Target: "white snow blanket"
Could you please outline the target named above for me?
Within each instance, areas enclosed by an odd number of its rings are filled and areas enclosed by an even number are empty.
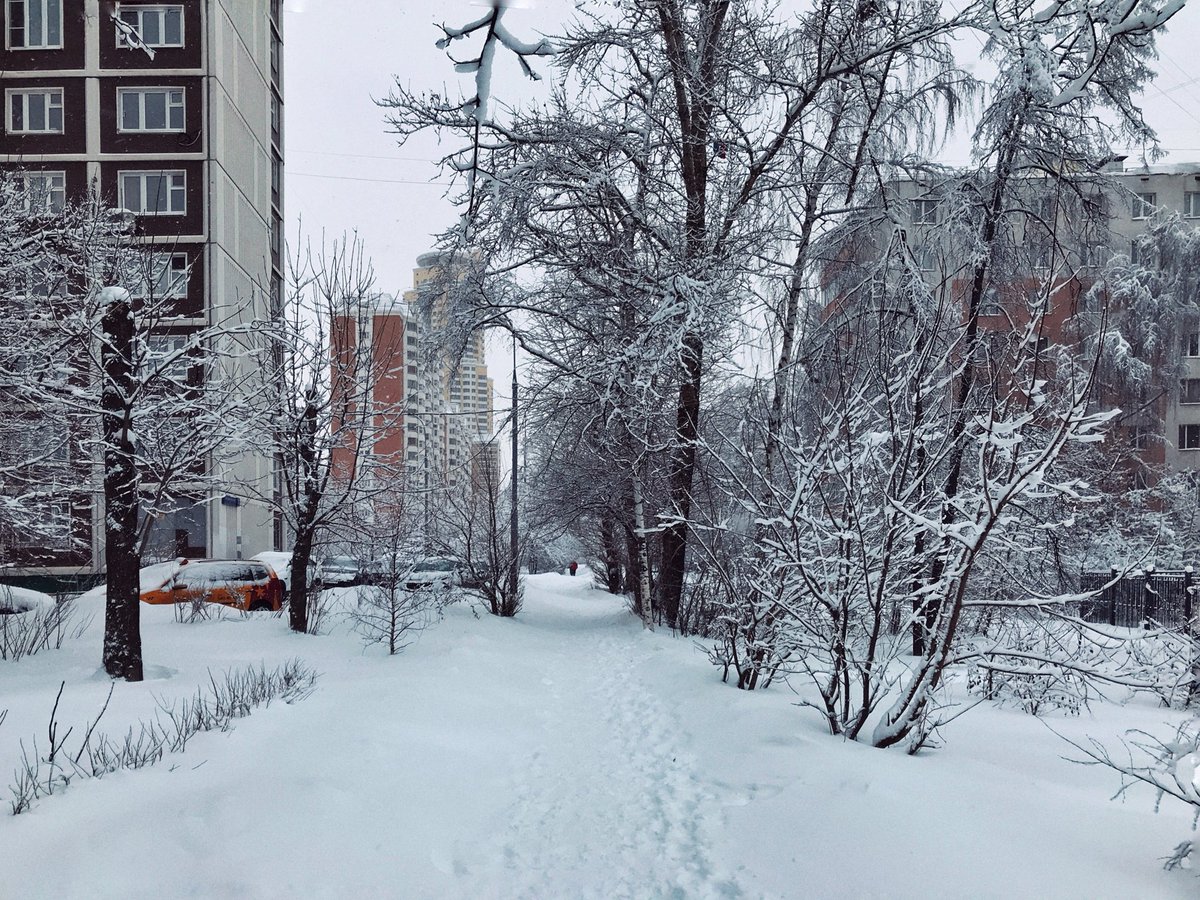
[[[389,657],[340,628],[325,636],[293,635],[279,616],[224,612],[214,620],[181,625],[168,607],[142,607],[147,681],[118,685],[100,730],[116,735],[164,702],[190,695],[215,670],[300,657],[322,674],[314,695],[293,705],[274,703],[234,722],[228,733],[201,733],[178,755],[150,768],[72,784],[16,818],[0,807],[0,896],[25,898],[661,898],[1194,898],[1200,890],[1195,872],[1164,872],[1158,859],[1191,833],[1188,812],[1137,790],[1115,803],[1116,775],[1063,761],[1069,749],[1038,720],[1016,711],[979,707],[950,728],[945,749],[911,757],[832,739],[784,686],[749,694],[724,685],[693,642],[643,630],[619,599],[593,588],[584,570],[578,578],[553,574],[530,577],[525,608],[515,620],[500,620],[456,605],[401,656]],[[110,683],[99,670],[102,599],[91,599],[97,619],[84,639],[16,663],[0,663],[0,707],[10,711],[0,730],[0,779],[7,779],[20,758],[19,742],[44,741],[47,718],[61,679],[60,728],[83,730],[102,704]],[[1173,714],[1138,703],[1050,723],[1075,738],[1112,736],[1134,725],[1157,730]]]

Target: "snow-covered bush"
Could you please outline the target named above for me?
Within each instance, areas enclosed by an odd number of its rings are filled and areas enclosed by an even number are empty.
[[[75,622],[76,607],[70,599],[57,602],[53,598],[41,593],[0,584],[0,660],[17,660],[48,649],[60,649],[65,639],[78,638],[89,622]]]

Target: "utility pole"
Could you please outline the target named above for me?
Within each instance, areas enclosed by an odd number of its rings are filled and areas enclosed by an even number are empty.
[[[515,605],[518,593],[519,575],[518,538],[518,393],[516,340],[514,332],[512,358],[513,365],[512,382],[511,425],[512,458],[511,463],[511,491],[510,536],[511,558],[509,578],[509,603]]]

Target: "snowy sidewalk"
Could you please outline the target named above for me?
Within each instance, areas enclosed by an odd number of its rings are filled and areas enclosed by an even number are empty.
[[[41,898],[673,898],[1190,897],[1200,885],[1192,872],[1163,873],[1156,858],[1188,835],[1188,816],[1179,809],[1153,815],[1153,798],[1143,793],[1113,804],[1114,777],[1061,761],[1066,748],[1036,720],[1015,711],[979,708],[952,728],[947,749],[915,758],[843,743],[822,733],[817,716],[797,709],[787,688],[747,694],[723,685],[692,642],[644,632],[619,599],[590,588],[587,579],[545,574],[530,579],[525,610],[514,620],[497,620],[456,606],[399,658],[365,651],[351,635],[296,636],[269,616],[181,625],[158,609],[146,611],[144,631],[150,682],[119,686],[104,730],[118,734],[162,698],[185,696],[213,669],[300,657],[322,673],[316,693],[294,706],[275,704],[235,723],[231,732],[199,735],[182,754],[152,768],[74,784],[19,817],[0,815],[0,897]],[[0,664],[0,707],[12,710],[0,733],[0,774],[12,771],[20,740],[42,735],[58,681],[65,678],[63,722],[85,728],[109,686],[97,673],[98,627],[84,641],[19,664]],[[1162,710],[1104,708],[1122,728],[1162,722]],[[1075,735],[1114,733],[1114,722],[1085,718],[1053,721]]]

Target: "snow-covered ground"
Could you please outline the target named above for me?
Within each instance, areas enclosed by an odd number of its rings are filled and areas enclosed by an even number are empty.
[[[618,599],[590,587],[587,578],[550,574],[530,578],[525,609],[516,620],[499,620],[456,606],[401,656],[390,658],[339,630],[322,637],[292,635],[278,617],[260,614],[180,625],[168,608],[142,607],[147,681],[119,685],[99,730],[117,734],[164,702],[190,695],[214,670],[299,657],[321,673],[315,694],[292,705],[275,703],[235,722],[232,730],[193,737],[186,751],[150,768],[73,784],[16,818],[0,810],[0,898],[429,898],[886,897],[1186,898],[1200,895],[1200,880],[1192,871],[1163,872],[1158,859],[1191,833],[1189,813],[1144,791],[1111,801],[1119,782],[1111,772],[1064,762],[1071,750],[1038,720],[1016,711],[979,707],[951,727],[945,748],[913,758],[831,739],[785,687],[745,694],[723,684],[692,642],[644,632]],[[16,663],[0,661],[0,777],[4,783],[33,737],[44,747],[47,718],[61,680],[60,720],[82,730],[102,705],[110,683],[99,670],[100,605],[90,600],[96,619],[85,638]],[[1171,713],[1135,704],[1095,707],[1090,715],[1050,720],[1064,734],[1107,738],[1131,726],[1161,731]]]

